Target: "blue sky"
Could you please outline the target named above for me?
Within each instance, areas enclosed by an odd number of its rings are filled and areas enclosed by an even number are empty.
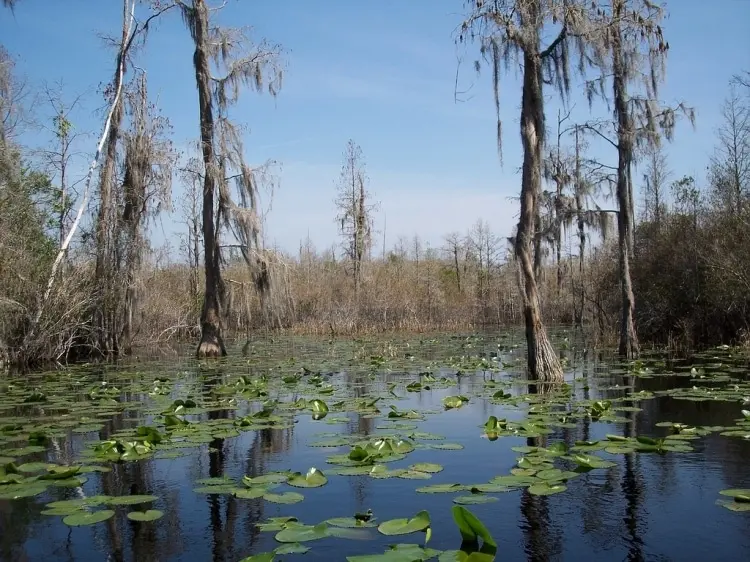
[[[247,91],[234,111],[235,120],[247,124],[246,151],[249,162],[279,161],[279,185],[272,198],[266,194],[266,243],[294,252],[308,234],[320,250],[338,241],[334,215],[335,186],[346,142],[351,137],[364,149],[371,190],[381,207],[375,222],[381,247],[384,215],[387,219],[386,242],[390,248],[399,237],[418,234],[433,246],[441,246],[444,233],[466,230],[479,219],[487,220],[498,235],[509,236],[516,220],[517,203],[508,199],[519,192],[520,141],[518,133],[519,77],[512,73],[504,77],[500,102],[504,129],[504,166],[499,163],[495,141],[495,123],[489,71],[477,78],[471,67],[478,49],[456,49],[452,34],[462,18],[463,0],[287,0],[283,2],[229,0],[219,20],[228,25],[251,25],[254,35],[283,45],[287,62],[283,88],[277,99]],[[678,125],[674,142],[667,147],[670,167],[676,177],[689,173],[702,182],[731,74],[750,67],[750,0],[672,0],[664,30],[671,47],[662,99],[669,104],[684,100],[698,112],[695,131],[687,124]],[[33,87],[63,79],[68,99],[85,92],[81,107],[71,116],[78,130],[95,132],[80,148],[91,152],[102,125],[97,86],[113,76],[113,52],[104,47],[97,34],[117,35],[121,22],[121,2],[112,0],[20,0],[14,12],[0,11],[0,42],[18,59],[18,70]],[[197,103],[189,35],[177,13],[171,13],[153,29],[139,63],[148,70],[149,88],[173,126],[175,143],[182,148],[198,134]],[[156,229],[156,239],[173,238],[180,227],[176,214],[164,216]],[[459,75],[459,90],[471,89],[460,103],[453,100],[459,54],[464,58]],[[572,99],[582,119],[589,111],[575,84]],[[553,125],[559,105],[550,91],[547,123]],[[23,140],[32,147],[47,141],[43,133],[28,133]],[[603,158],[616,156],[603,146],[593,147]],[[181,195],[180,185],[173,186],[176,199]]]

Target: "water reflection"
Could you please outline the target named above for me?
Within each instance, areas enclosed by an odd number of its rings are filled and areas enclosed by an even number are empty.
[[[408,516],[423,508],[431,511],[434,548],[456,548],[457,534],[450,514],[451,496],[416,494],[414,481],[398,479],[378,480],[363,476],[331,476],[323,489],[304,490],[305,500],[293,506],[192,492],[200,478],[254,476],[277,470],[304,470],[312,466],[327,470],[326,456],[343,451],[306,446],[321,433],[340,433],[365,437],[380,433],[383,419],[349,413],[344,424],[328,424],[337,414],[316,422],[305,413],[289,428],[243,432],[239,437],[214,439],[179,458],[112,464],[112,472],[87,474],[89,481],[78,489],[56,488],[39,497],[0,502],[0,559],[9,561],[106,560],[118,561],[195,560],[232,561],[277,547],[272,533],[260,533],[256,524],[270,516],[293,515],[308,524],[372,508],[380,520]],[[613,457],[618,466],[591,472],[569,481],[567,492],[551,496],[533,496],[526,490],[501,494],[497,503],[470,508],[486,523],[500,545],[499,560],[644,560],[739,559],[750,547],[749,514],[729,512],[713,505],[721,488],[750,486],[747,460],[750,456],[750,443],[713,434],[692,442],[695,453],[657,455],[635,454]],[[509,449],[517,445],[546,446],[553,442],[602,439],[608,432],[626,436],[665,434],[656,424],[663,420],[691,425],[732,426],[741,409],[737,403],[711,401],[697,402],[660,397],[638,402],[641,412],[620,412],[627,422],[606,424],[582,417],[571,427],[554,428],[553,434],[527,441],[507,436],[492,442],[480,439],[480,427],[489,415],[518,419],[521,413],[505,410],[484,399],[475,399],[459,410],[428,416],[417,428],[465,445],[465,451],[418,450],[389,469],[423,461],[440,463],[445,468],[428,483],[483,482],[514,467],[518,454]],[[573,366],[577,399],[614,399],[632,390],[656,391],[691,382],[677,377],[637,378],[624,371],[611,372],[612,358],[604,353],[584,352],[577,338],[563,355]],[[151,525],[128,521],[126,509],[116,509],[116,517],[93,527],[67,528],[58,518],[41,515],[45,502],[103,493],[108,495],[153,494],[160,497],[153,507],[164,511],[166,516]],[[486,373],[460,376],[455,387],[414,393],[404,392],[402,373],[380,373],[373,377],[368,370],[337,371],[327,380],[354,398],[369,398],[398,382],[399,410],[440,411],[442,397],[453,394],[475,395],[492,376]],[[151,379],[165,373],[180,380],[170,400],[188,395],[215,396],[214,389],[252,371],[253,364],[222,364],[205,369],[190,361],[175,365],[154,364]],[[143,411],[127,410],[110,418],[99,433],[55,438],[49,451],[24,457],[24,461],[68,462],[79,457],[83,443],[143,424]],[[322,541],[300,560],[342,560],[347,554],[382,552],[394,539],[374,534],[371,541]],[[291,351],[299,360],[338,357],[336,343],[297,344]],[[552,390],[544,384],[527,387],[519,373],[512,392],[546,395]],[[227,420],[244,413],[216,408],[203,414],[210,421]],[[503,339],[502,361],[513,366],[517,352],[509,338]],[[103,370],[89,377],[115,384],[121,373]],[[48,408],[26,407],[23,414],[39,418],[53,414]],[[429,348],[428,355],[437,361],[459,353]],[[460,353],[484,353],[488,356],[499,349],[493,339],[482,349]],[[147,394],[123,394],[122,401],[148,402]],[[456,369],[443,369],[436,376],[453,376]],[[279,356],[289,357],[290,349],[282,349]]]

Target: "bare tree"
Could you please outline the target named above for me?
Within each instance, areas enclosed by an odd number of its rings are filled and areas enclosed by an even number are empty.
[[[462,269],[461,264],[465,267],[466,244],[458,232],[453,232],[445,237],[445,244],[444,251],[451,262],[456,282],[456,287],[459,294],[462,294]]]
[[[545,134],[543,84],[547,81],[556,85],[561,96],[565,98],[569,85],[569,28],[574,22],[578,7],[561,0],[474,0],[466,3],[471,10],[470,17],[462,24],[459,40],[479,35],[482,52],[492,63],[496,111],[498,115],[498,145],[501,150],[501,124],[499,118],[499,84],[501,71],[513,69],[518,58],[523,62],[523,82],[520,120],[523,155],[520,220],[517,229],[515,248],[524,285],[523,295],[526,330],[528,367],[530,377],[540,380],[562,380],[563,374],[560,363],[552,347],[542,322],[537,282],[533,266],[532,249],[538,214],[538,201],[541,191],[542,167],[542,152]],[[547,47],[541,47],[542,28],[560,22],[555,38]]]
[[[646,169],[643,175],[644,189],[644,214],[647,220],[652,221],[658,228],[667,211],[667,183],[670,173],[666,156],[663,151],[661,145],[652,145],[647,146],[646,163]]]
[[[743,84],[740,78],[735,76],[730,85],[730,91],[722,106],[722,123],[717,132],[717,146],[711,160],[709,170],[709,180],[715,196],[729,213],[739,216],[743,213],[745,203],[750,192],[750,87]]]
[[[251,44],[245,30],[218,27],[211,21],[215,14],[205,0],[176,0],[195,47],[193,58],[199,103],[201,148],[204,166],[202,225],[204,241],[204,261],[205,281],[204,302],[201,317],[201,340],[197,350],[198,357],[214,357],[227,354],[222,337],[222,308],[225,290],[221,272],[220,230],[222,226],[229,228],[239,241],[244,259],[251,269],[255,288],[264,303],[273,297],[273,273],[262,244],[258,183],[262,181],[261,170],[251,168],[245,161],[239,132],[229,118],[228,109],[238,101],[241,85],[261,91],[266,84],[271,96],[277,95],[282,80],[281,48],[267,43]],[[239,195],[239,205],[231,196],[230,183],[233,179]]]
[[[60,82],[54,86],[45,85],[44,90],[48,102],[53,112],[51,132],[54,136],[53,147],[43,151],[43,155],[51,170],[51,177],[56,178],[59,185],[52,204],[58,216],[57,221],[58,239],[61,246],[67,233],[70,212],[75,202],[75,195],[72,191],[80,180],[71,182],[69,169],[72,159],[78,155],[74,148],[77,139],[86,134],[76,130],[71,120],[71,114],[80,103],[82,96],[78,95],[70,102],[65,101],[63,91],[64,85]]]
[[[188,231],[184,239],[184,245],[190,270],[190,293],[191,303],[197,303],[199,296],[199,283],[201,252],[200,248],[203,242],[201,228],[200,201],[200,194],[204,178],[202,162],[198,157],[190,157],[180,171],[180,178],[185,192],[180,202],[180,209]]]
[[[339,180],[337,197],[335,201],[338,212],[336,218],[343,241],[343,248],[346,259],[351,260],[355,293],[358,293],[362,278],[362,265],[365,257],[369,255],[372,244],[372,214],[377,206],[370,202],[372,197],[366,187],[367,179],[364,158],[360,146],[350,139],[344,152],[344,160]]]

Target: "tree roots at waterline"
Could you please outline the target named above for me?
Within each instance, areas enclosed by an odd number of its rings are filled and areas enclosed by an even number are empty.
[[[529,361],[529,375],[532,380],[537,380],[543,382],[564,382],[563,370],[560,362],[550,342],[545,329],[540,323],[535,327],[533,341],[527,341],[529,354],[533,354]]]
[[[225,346],[220,334],[213,326],[203,326],[201,340],[195,355],[199,358],[216,358],[226,356],[227,354]]]

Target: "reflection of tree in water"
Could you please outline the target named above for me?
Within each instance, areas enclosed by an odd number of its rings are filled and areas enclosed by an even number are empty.
[[[375,419],[371,417],[366,417],[359,413],[353,413],[354,418],[347,425],[347,434],[366,437],[373,433],[375,428]],[[356,502],[355,506],[358,511],[364,511],[367,497],[367,493],[370,483],[370,477],[366,476],[354,476],[348,478],[348,482],[352,486],[354,498]],[[344,378],[347,388],[351,389],[355,398],[371,398],[370,390],[369,377],[362,375],[357,375],[346,373]]]
[[[644,543],[641,537],[639,512],[641,507],[644,485],[640,468],[640,454],[626,454],[624,460],[624,472],[621,487],[626,503],[626,511],[624,521],[627,530],[628,540],[628,562],[639,562],[645,559],[643,552]],[[637,412],[626,412],[625,415],[630,422],[625,424],[623,433],[624,437],[634,437],[638,435]],[[636,392],[636,378],[632,377],[633,392]]]
[[[523,521],[520,527],[525,539],[525,551],[529,561],[546,561],[559,557],[562,552],[562,535],[559,528],[553,527],[551,520],[549,504],[549,498],[545,496],[535,496],[529,493],[527,488],[524,488],[521,495],[520,508]],[[529,385],[528,394],[546,395],[552,391],[553,385],[537,383]],[[527,438],[527,445],[531,447],[546,447],[546,437],[537,438]]]

